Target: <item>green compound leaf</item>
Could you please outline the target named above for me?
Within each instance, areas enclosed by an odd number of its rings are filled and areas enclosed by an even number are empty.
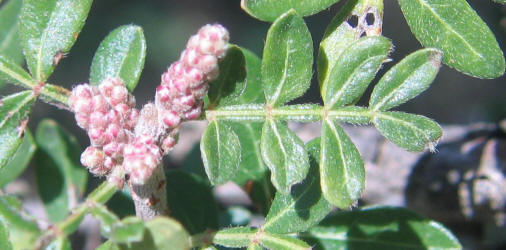
[[[364,165],[359,152],[353,143],[342,129],[336,122],[325,120],[322,125],[321,139],[320,164],[321,186],[323,194],[326,200],[340,208],[344,209],[348,208],[356,202],[360,197],[365,187],[365,172]]]
[[[383,76],[375,87],[370,97],[369,105],[372,110],[388,110],[401,104],[415,97],[428,88],[435,78],[439,70],[441,63],[440,63],[442,54],[438,49],[421,49],[410,54],[392,68]]]
[[[428,148],[432,151],[434,149],[435,145],[442,135],[442,129],[437,123],[430,119],[422,116],[398,112],[382,112],[380,113],[376,113],[372,121],[381,134],[397,145],[409,151],[422,151]]]
[[[348,22],[351,16],[360,17],[367,13],[371,6],[369,5],[382,5],[376,0],[372,1],[356,0],[347,1],[340,11],[333,19],[326,29],[326,30],[319,47],[319,52],[317,62],[318,76],[320,87],[326,84],[326,82],[330,79],[329,76],[337,61],[345,49],[359,39],[362,33],[362,29],[353,28]]]
[[[120,77],[125,83],[130,92],[133,92],[137,84],[144,65],[146,53],[146,43],[142,28],[134,25],[126,25],[115,29],[102,41],[94,56],[90,72],[90,84],[94,85],[98,85],[104,80],[110,77]]]
[[[52,73],[58,61],[58,57],[68,52],[76,40],[83,26],[91,6],[92,0],[24,0],[19,20],[20,24],[19,29],[23,43],[24,49],[24,53],[26,57],[28,66],[32,75],[39,82],[44,82]]]
[[[23,0],[9,0],[0,10],[0,54],[12,59],[12,61],[19,65],[22,64],[23,60],[22,46],[19,40],[18,23],[18,16],[20,12]]]
[[[36,145],[34,141],[33,137],[30,131],[27,128],[24,133],[24,137],[20,145],[12,157],[3,168],[0,169],[0,188],[4,187],[7,184],[18,177],[25,170],[32,158],[36,149]]]
[[[308,155],[301,140],[282,122],[269,119],[263,125],[261,141],[261,151],[265,163],[271,171],[271,180],[273,184],[279,192],[286,194],[290,193],[291,186],[301,182],[304,180],[310,167]]]
[[[451,232],[438,223],[430,220],[419,215],[404,208],[388,207],[371,207],[355,211],[348,211],[337,213],[333,216],[327,218],[318,225],[307,232],[303,234],[303,238],[309,242],[317,249],[327,250],[340,249],[367,249],[390,250],[415,249],[462,249],[462,247],[456,238]]]
[[[20,66],[14,61],[0,54],[0,81],[5,81],[10,83],[19,84],[24,84],[29,86],[33,86],[34,84],[30,75]]]
[[[253,239],[258,230],[254,228],[246,227],[234,227],[232,228],[222,229],[215,234],[212,239],[213,243],[219,245],[226,247],[232,248],[247,247]]]
[[[208,229],[218,229],[218,207],[215,200],[210,186],[206,180],[196,175],[176,170],[171,170],[166,173],[166,180],[167,202],[170,208],[170,216],[182,223],[190,234],[195,234],[203,232]]]
[[[294,238],[282,235],[272,234],[265,232],[260,235],[259,239],[262,246],[268,249],[285,250],[307,250],[312,248],[308,244],[301,240]]]
[[[238,99],[244,91],[246,86],[246,72],[245,57],[239,47],[235,46],[230,46],[225,57],[219,64],[220,73],[217,79],[209,83],[210,88],[208,92],[209,104],[210,108],[218,107],[221,105],[239,104]]]
[[[413,33],[423,46],[441,49],[444,53],[443,59],[444,63],[466,74],[481,78],[495,78],[503,75],[505,68],[505,61],[503,53],[498,44],[493,34],[487,26],[467,2],[466,0],[398,0],[402,11]]]
[[[38,237],[40,233],[37,225],[35,220],[31,219],[22,211],[21,202],[14,197],[10,196],[0,196],[0,221],[5,227],[8,231],[10,243],[12,244],[13,249],[32,249],[34,244]]]
[[[30,113],[32,105],[36,99],[32,92],[33,91],[24,91],[3,98],[0,102],[0,142],[1,140],[0,149],[0,170],[3,169],[16,152],[22,141],[23,132],[28,121],[28,117]]]
[[[11,250],[13,249],[9,237],[9,231],[5,224],[0,219],[0,249]]]
[[[320,183],[320,177],[318,172],[319,144],[319,139],[307,143],[306,147],[310,154],[311,167],[309,171],[308,176],[302,183],[293,186],[290,194],[283,194],[278,192],[275,197],[262,229],[267,232],[283,234],[300,232],[305,231],[319,222],[331,211],[332,205],[326,201],[321,192]]]
[[[36,170],[36,181],[39,193],[49,218],[53,222],[59,222],[67,217],[69,210],[69,202],[76,202],[71,200],[79,198],[84,194],[88,177],[86,169],[80,165],[79,159],[80,159],[81,148],[74,136],[70,134],[62,128],[55,122],[51,120],[44,120],[37,126],[36,137],[36,141],[39,148],[35,156],[37,164]]]
[[[268,104],[272,106],[279,106],[304,94],[309,87],[312,76],[313,50],[312,38],[303,20],[295,11],[291,10],[282,15],[273,23],[268,32],[263,54],[262,69],[262,78],[264,86],[264,91]]]
[[[63,237],[59,237],[55,239],[44,249],[49,250],[72,250],[71,244],[69,240],[67,238]]]
[[[241,159],[241,146],[238,137],[232,129],[224,122],[216,121],[212,121],[206,129],[202,137],[200,146],[202,158],[205,168],[207,174],[209,179],[213,185],[217,185],[222,184],[232,179],[236,175]]]
[[[155,218],[144,223],[146,228],[141,242],[137,242],[127,245],[125,244],[121,245],[121,249],[133,249],[131,250],[144,249],[169,250],[186,250],[190,249],[189,244],[189,235],[180,224],[176,221],[167,217],[155,217]]]
[[[241,5],[242,9],[252,16],[260,20],[264,21],[268,21],[272,22],[282,14],[289,10],[293,8],[295,10],[303,16],[307,16],[312,15],[321,11],[329,7],[333,4],[338,2],[340,0],[242,0]]]
[[[341,55],[334,66],[327,82],[322,85],[322,96],[327,109],[334,109],[351,103],[362,96],[370,82],[374,79],[375,75],[380,68],[382,64],[387,58],[392,47],[391,43],[387,38],[379,36],[365,37],[350,45]]]

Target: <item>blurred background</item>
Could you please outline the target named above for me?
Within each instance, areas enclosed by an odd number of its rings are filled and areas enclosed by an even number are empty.
[[[134,94],[139,108],[147,102],[154,99],[155,88],[160,82],[160,76],[173,61],[177,60],[189,37],[206,23],[220,23],[230,30],[231,42],[249,49],[261,57],[266,34],[270,23],[258,21],[240,9],[240,0],[100,0],[93,3],[88,19],[76,43],[66,58],[62,60],[48,82],[69,88],[78,83],[88,82],[90,65],[94,54],[99,44],[108,33],[121,25],[134,24],[142,27],[147,41],[147,55],[144,70]],[[506,76],[490,80],[477,79],[463,74],[444,65],[435,81],[429,89],[418,97],[399,107],[400,110],[427,116],[444,125],[483,122],[494,123],[506,118]],[[385,0],[383,35],[393,40],[396,49],[391,55],[393,62],[387,63],[377,76],[380,76],[393,65],[408,54],[422,47],[411,33],[395,0]],[[35,106],[30,119],[29,127],[33,132],[42,118],[53,118],[78,138],[83,148],[89,144],[85,131],[78,128],[71,113],[54,107],[39,101]],[[504,52],[506,37],[506,8],[487,0],[468,0],[469,4],[475,9],[492,30]],[[316,15],[305,18],[313,37],[316,57],[318,45],[327,25],[344,4],[344,0],[330,8]],[[306,94],[294,102],[313,103],[321,103],[316,76],[314,73],[312,88]],[[198,148],[181,143],[179,151],[185,153],[193,148],[192,152],[198,154]],[[172,168],[181,162],[184,156],[173,155],[169,162]],[[2,96],[19,90],[15,87],[5,87],[0,92]],[[193,137],[192,142],[196,142],[201,134],[194,133],[190,135],[182,135],[181,142],[186,141],[184,136]],[[358,105],[366,105],[373,83]],[[23,177],[31,182],[34,178],[28,170]],[[100,181],[95,178],[91,178],[90,189]]]

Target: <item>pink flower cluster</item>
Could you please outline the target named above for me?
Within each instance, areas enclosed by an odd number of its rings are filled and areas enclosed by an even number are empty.
[[[118,78],[111,78],[103,81],[98,87],[85,84],[78,85],[72,91],[69,101],[69,106],[75,114],[75,117],[79,126],[87,131],[90,139],[91,145],[85,150],[81,156],[81,163],[88,168],[91,173],[99,176],[108,174],[114,166],[122,162],[122,151],[124,146],[132,140],[133,136],[132,130],[137,122],[139,113],[135,106],[135,100],[133,96],[129,94],[122,80]]]
[[[130,180],[135,184],[143,184],[152,174],[161,161],[162,155],[168,153],[176,143],[176,137],[179,126],[182,121],[195,119],[200,116],[204,98],[209,88],[208,82],[215,79],[219,74],[218,61],[225,56],[229,38],[228,31],[219,24],[203,26],[196,35],[192,36],[178,61],[172,64],[162,77],[161,85],[156,89],[155,104],[147,103],[140,112],[135,107],[135,99],[128,91],[121,79],[117,78],[104,80],[98,87],[85,84],[78,85],[73,90],[69,101],[69,105],[75,114],[78,125],[87,131],[90,138],[91,144],[81,155],[81,163],[88,168],[90,172],[96,175],[107,175],[117,166],[130,176]]]

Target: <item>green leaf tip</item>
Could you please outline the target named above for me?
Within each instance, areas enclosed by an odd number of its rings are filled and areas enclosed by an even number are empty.
[[[321,11],[329,7],[335,3],[339,2],[339,0],[313,0],[309,1],[293,0],[241,0],[241,8],[249,14],[254,17],[260,20],[265,21],[271,22],[275,20],[281,15],[291,9],[295,10],[303,16],[307,16],[312,15]]]

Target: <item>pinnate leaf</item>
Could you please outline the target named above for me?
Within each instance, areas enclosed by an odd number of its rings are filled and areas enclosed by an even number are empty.
[[[268,32],[263,53],[262,70],[262,78],[264,86],[264,91],[268,104],[274,106],[279,106],[304,94],[309,87],[312,76],[313,50],[312,38],[302,18],[295,12],[295,11],[291,10],[281,16],[273,23]]]
[[[40,233],[37,225],[35,220],[31,219],[23,213],[21,206],[21,202],[14,197],[10,196],[0,196],[0,221],[5,227],[8,230],[10,243],[12,244],[13,249],[30,249],[32,248]]]
[[[146,52],[146,43],[142,28],[134,25],[126,25],[115,29],[102,41],[94,56],[90,71],[90,84],[94,85],[98,85],[104,80],[111,77],[118,77],[122,79],[131,93],[134,90],[137,84],[144,65]]]
[[[434,47],[443,51],[444,55],[443,59],[444,63],[466,74],[477,77],[484,78],[495,78],[503,75],[505,68],[505,61],[503,53],[498,44],[494,35],[483,21],[465,0],[398,0],[404,15],[411,30],[418,40],[426,47]]]
[[[372,121],[381,134],[397,145],[409,151],[422,151],[428,148],[434,150],[435,145],[442,135],[442,129],[437,123],[430,119],[419,115],[416,115],[399,112],[383,112],[381,113],[376,113]]]
[[[213,237],[213,243],[219,245],[232,248],[247,247],[253,239],[258,230],[254,228],[246,227],[235,227],[223,229],[217,232]]]
[[[294,9],[303,16],[311,15],[321,11],[329,7],[340,0],[313,0],[309,1],[293,0],[241,0],[241,6],[247,13],[256,18],[265,21],[273,21],[282,14],[289,10],[293,8]]]
[[[25,170],[32,158],[36,149],[36,145],[33,137],[30,131],[27,128],[24,133],[24,137],[20,145],[12,157],[3,168],[0,169],[0,187],[3,187],[10,182],[15,179]]]
[[[392,46],[390,41],[386,38],[381,36],[375,36],[371,37],[365,37],[350,45],[341,55],[334,66],[327,82],[322,85],[322,96],[327,109],[331,109],[350,104],[362,96],[370,82],[374,79],[375,75],[380,68],[382,64],[387,58]]]
[[[307,144],[306,147],[309,153],[311,166],[306,179],[301,183],[293,186],[290,194],[285,194],[278,192],[275,197],[262,229],[267,232],[283,234],[288,233],[293,233],[305,231],[319,222],[331,211],[332,205],[326,201],[321,192],[320,183],[320,177],[318,172],[319,140],[315,140]]]
[[[303,143],[293,132],[289,130],[283,122],[270,119],[267,119],[263,125],[261,141],[261,149],[263,158],[265,163],[271,171],[271,181],[278,191],[288,195],[292,185],[302,182],[308,173],[309,167],[309,159]]]
[[[210,185],[202,178],[196,175],[176,170],[167,171],[166,178],[167,203],[170,204],[171,216],[182,224],[190,234],[195,234],[203,232],[208,229],[218,229],[218,207],[214,198]]]
[[[323,195],[326,200],[340,208],[344,209],[348,208],[352,205],[360,198],[361,194],[365,187],[365,173],[364,164],[358,151],[353,143],[342,129],[336,122],[325,120],[322,125],[320,155],[320,165],[321,185]]]
[[[20,66],[14,61],[5,56],[1,55],[0,56],[0,79],[1,81],[5,81],[11,83],[17,84],[21,83],[30,85],[34,85],[34,84],[31,79],[31,76]]]
[[[317,249],[329,250],[334,249],[386,249],[390,250],[413,249],[462,249],[461,245],[455,237],[445,228],[440,224],[423,217],[404,208],[388,207],[372,207],[354,211],[344,211],[327,218],[317,226],[311,229],[303,238],[309,241]]]
[[[18,21],[18,16],[20,12],[23,0],[9,0],[0,10],[0,54],[12,59],[12,61],[19,65],[23,62],[23,56],[21,43],[19,42]]]
[[[36,154],[37,165],[36,170],[36,183],[38,187],[39,194],[45,206],[49,219],[53,222],[57,222],[65,219],[69,212],[69,205],[70,199],[76,199],[84,194],[87,181],[87,172],[85,168],[81,166],[79,160],[80,158],[81,148],[74,136],[70,134],[62,128],[55,122],[51,120],[44,120],[39,123],[36,133],[36,141],[39,148]]]
[[[200,146],[202,157],[206,172],[212,184],[217,185],[222,184],[232,179],[237,172],[241,159],[241,146],[238,137],[232,129],[224,122],[216,121],[212,121],[206,129],[202,137]]]
[[[285,250],[306,250],[312,248],[308,244],[301,240],[283,235],[273,234],[267,233],[265,232],[260,235],[259,240],[260,238],[260,244],[264,247],[268,249]]]
[[[83,26],[91,6],[92,0],[24,0],[19,20],[20,24],[19,28],[24,48],[24,53],[26,57],[28,66],[32,75],[39,82],[44,82],[52,73],[57,62],[55,59],[59,54],[68,52],[76,40]]]
[[[22,137],[32,105],[35,100],[35,97],[31,91],[24,91],[3,98],[0,102],[0,139],[1,143],[0,148],[0,170],[4,168],[11,158],[16,152],[22,141]]]
[[[397,106],[415,97],[428,88],[433,81],[439,71],[441,58],[442,54],[439,50],[430,48],[417,51],[409,55],[387,72],[380,80],[373,90],[369,103],[370,108],[374,110],[387,110]]]

